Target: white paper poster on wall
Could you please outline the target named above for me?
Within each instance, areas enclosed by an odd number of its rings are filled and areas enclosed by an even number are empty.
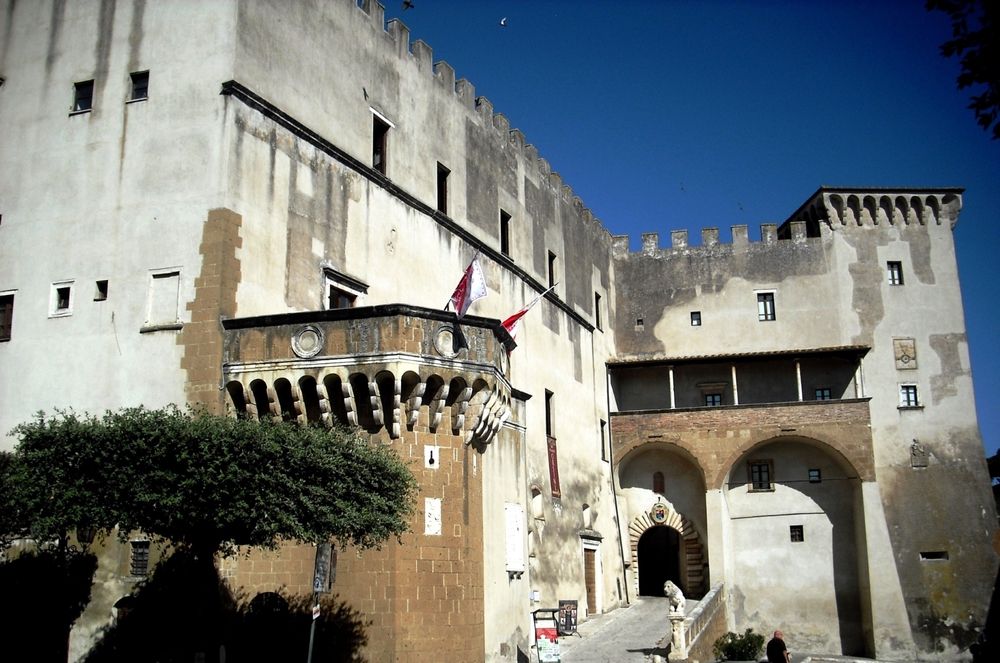
[[[441,514],[441,499],[429,497],[425,499],[425,535],[441,535],[442,531]]]
[[[506,571],[521,573],[525,571],[524,559],[524,531],[523,527],[524,517],[524,509],[522,505],[514,503],[505,503],[506,560]]]

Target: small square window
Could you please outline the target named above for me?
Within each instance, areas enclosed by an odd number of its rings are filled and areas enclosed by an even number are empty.
[[[108,296],[108,280],[100,280],[95,282],[95,290],[94,301],[103,301],[107,300]]]
[[[386,175],[387,149],[388,136],[390,125],[383,121],[378,117],[373,115],[373,129],[372,162],[373,168],[380,173]]]
[[[501,253],[505,256],[510,256],[510,225],[511,215],[501,209],[499,222],[500,224],[500,247]]]
[[[149,71],[144,72],[136,72],[131,74],[131,93],[130,100],[134,101],[139,100],[143,100],[148,98]]]
[[[821,483],[821,469],[809,469],[809,483]]]
[[[147,577],[149,569],[149,563],[150,541],[131,541],[130,575],[134,577]]]
[[[815,391],[815,400],[832,400],[832,393],[830,388],[816,388]]]
[[[59,317],[71,315],[74,301],[73,290],[73,282],[62,282],[52,284],[52,288],[50,296],[49,317]]]
[[[790,525],[790,538],[791,542],[804,542],[804,531],[802,525]]]
[[[92,109],[94,83],[93,79],[88,81],[78,82],[74,84],[74,95],[73,112],[77,112],[88,111]]]
[[[773,480],[772,461],[768,460],[752,460],[748,462],[748,472],[750,484],[750,491],[774,491]]]
[[[900,407],[919,407],[917,385],[900,385]]]
[[[904,284],[902,266],[901,262],[888,261],[887,264],[887,269],[889,284],[894,286],[898,285],[900,286]]]
[[[692,311],[690,314],[690,322],[691,326],[701,326],[702,322],[701,311]]]
[[[644,327],[644,319],[642,318],[637,318],[635,324],[635,328],[634,326],[635,331],[643,331]]]
[[[705,394],[705,406],[721,406],[722,402],[722,395],[717,393],[712,394]]]
[[[757,293],[758,317],[759,321],[775,321],[775,310],[774,293]]]
[[[0,341],[9,341],[11,338],[13,309],[14,305],[14,294],[5,294],[0,296]]]
[[[448,178],[450,174],[450,170],[439,163],[437,165],[437,210],[447,215],[448,211]]]

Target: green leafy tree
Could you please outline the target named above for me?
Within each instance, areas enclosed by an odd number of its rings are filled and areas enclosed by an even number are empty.
[[[13,456],[0,463],[6,470],[0,484],[9,488],[17,506],[4,524],[7,536],[30,536],[38,540],[56,539],[75,529],[92,528],[110,531],[117,525],[122,536],[135,529],[183,545],[211,559],[218,552],[231,553],[239,544],[274,549],[284,540],[318,544],[331,540],[368,549],[407,531],[417,489],[411,472],[390,447],[375,444],[346,429],[239,419],[202,412],[186,413],[173,406],[158,410],[135,408],[109,412],[100,418],[61,411],[49,418],[43,414],[13,429],[19,441]]]
[[[971,97],[972,102],[969,106],[975,113],[978,124],[988,132],[992,126],[993,139],[1000,138],[1000,125],[997,120],[1000,103],[1000,50],[997,46],[997,22],[1000,5],[996,0],[928,0],[925,6],[929,11],[938,10],[948,13],[952,23],[953,38],[941,45],[941,52],[944,57],[960,56],[962,71],[958,78],[958,89],[981,85],[986,87],[982,93]]]
[[[718,661],[756,661],[760,656],[764,647],[765,635],[755,633],[749,628],[741,635],[732,632],[728,632],[716,640],[713,646],[713,653]]]

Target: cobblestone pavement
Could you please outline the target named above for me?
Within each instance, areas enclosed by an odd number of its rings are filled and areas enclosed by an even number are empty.
[[[656,650],[656,643],[667,636],[670,628],[668,619],[669,601],[665,598],[644,597],[637,600],[630,606],[596,618],[581,625],[580,634],[560,638],[561,659],[563,663],[645,663],[649,654],[658,653],[666,657],[666,650]]]

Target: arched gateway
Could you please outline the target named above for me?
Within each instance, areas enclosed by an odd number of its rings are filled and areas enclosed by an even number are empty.
[[[647,583],[642,580],[643,573],[654,575],[662,593],[662,580],[671,579],[671,566],[676,565],[682,590],[687,598],[701,598],[705,593],[704,547],[692,522],[668,506],[662,523],[655,522],[650,513],[642,513],[629,524],[630,548],[636,595],[648,595],[657,593],[648,591]],[[658,550],[662,551],[664,547],[674,547],[676,557],[674,562],[669,554],[660,559],[649,556]],[[653,527],[669,530],[662,535],[658,532],[649,532]],[[644,556],[640,557],[640,539],[644,539],[642,549]],[[650,569],[649,564],[655,564],[658,568]]]

